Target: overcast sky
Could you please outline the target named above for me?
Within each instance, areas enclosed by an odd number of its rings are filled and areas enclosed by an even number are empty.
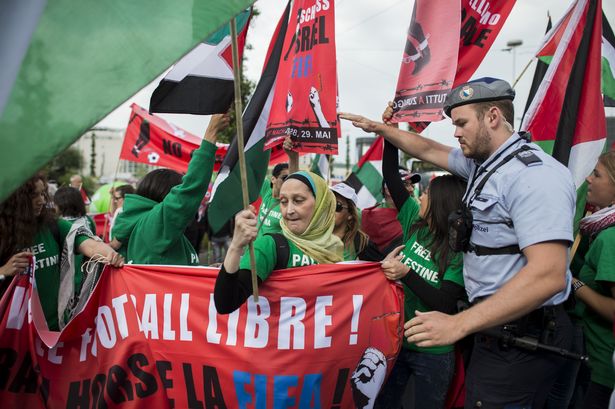
[[[337,0],[335,4],[336,22],[336,40],[341,111],[356,113],[375,119],[379,118],[387,101],[392,99],[396,87],[405,40],[414,2],[410,0]],[[561,0],[518,0],[503,28],[483,62],[476,72],[474,78],[486,76],[498,77],[513,83],[513,71],[518,75],[532,58],[544,34],[548,11],[551,15],[554,25],[573,1]],[[252,23],[247,40],[254,49],[246,51],[247,62],[245,75],[252,80],[258,80],[272,33],[285,7],[285,0],[259,0],[255,3],[261,14]],[[130,103],[134,102],[146,108],[149,104],[149,98],[159,80],[157,79],[102,121],[98,126],[124,129],[128,120]],[[203,134],[208,118],[190,115],[160,115],[179,126],[198,135]],[[423,134],[453,146],[457,145],[449,118],[428,127]],[[516,111],[520,114],[525,104],[535,66],[534,61],[516,87],[517,96],[515,100]],[[612,26],[615,18],[615,1],[603,0],[603,8]],[[515,63],[513,68],[513,53],[504,50],[509,40],[522,40],[523,44],[516,49]],[[362,132],[352,127],[350,123],[342,121],[342,135],[360,136]],[[342,137],[339,153],[344,157],[345,145]],[[614,109],[609,109],[607,115],[615,115]],[[514,126],[520,126],[517,119]]]

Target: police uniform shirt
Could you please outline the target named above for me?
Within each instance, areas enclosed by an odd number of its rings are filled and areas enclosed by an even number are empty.
[[[500,167],[488,180],[479,196],[472,201],[473,229],[470,242],[474,245],[495,248],[518,245],[521,250],[531,245],[547,241],[560,240],[573,242],[573,220],[575,209],[576,192],[569,170],[534,144],[528,144],[536,150],[531,150],[535,160],[528,164],[516,157]],[[464,282],[470,301],[493,294],[516,274],[527,262],[524,254],[478,255],[474,252],[464,253]],[[454,149],[449,153],[448,164],[451,172],[470,181],[480,163],[465,157],[460,149]],[[481,174],[471,188],[468,182],[468,189],[475,187],[494,165],[526,143],[515,132],[485,163],[488,171]],[[571,273],[567,269],[566,276],[567,284],[564,290],[550,298],[544,305],[557,305],[567,299],[570,288]],[[506,150],[493,164],[489,161],[502,150]]]

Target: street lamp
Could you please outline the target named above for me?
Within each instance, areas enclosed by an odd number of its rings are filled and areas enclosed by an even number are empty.
[[[516,78],[516,48],[522,45],[523,41],[520,39],[514,39],[516,40],[511,40],[506,43],[507,47],[504,51],[512,51],[513,60],[512,63],[512,80],[513,84]]]

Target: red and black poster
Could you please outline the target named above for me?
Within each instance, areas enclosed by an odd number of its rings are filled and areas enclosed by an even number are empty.
[[[443,119],[442,108],[454,81],[459,47],[457,39],[460,27],[461,6],[460,1],[446,2],[441,2],[426,0],[416,0],[411,23],[407,33],[407,37],[394,102],[394,111],[393,122],[406,122],[437,121]]]
[[[186,172],[193,151],[200,146],[202,139],[172,124],[157,116],[148,113],[148,111],[133,103],[131,106],[132,110],[120,154],[120,159],[169,168],[182,173]],[[228,148],[228,144],[217,144],[216,159],[214,170],[218,170]]]
[[[458,27],[455,21],[446,22],[440,21],[440,29],[450,24],[459,28],[458,57],[456,64],[456,71],[451,89],[469,80],[476,70],[493,44],[515,4],[515,0],[461,0],[460,18],[461,23]],[[422,121],[412,123],[412,127],[420,133],[430,122]],[[406,118],[397,120],[397,122],[413,122]],[[418,83],[409,83],[408,88],[417,87]],[[428,2],[432,4],[441,2]],[[428,50],[433,53],[433,49]]]
[[[173,169],[181,173],[186,172],[193,151],[199,148],[203,139],[174,125],[155,115],[151,114],[146,110],[134,103],[131,106],[132,110],[120,154],[120,159]],[[214,171],[218,171],[228,150],[228,144],[218,143],[215,158]],[[272,149],[269,164],[275,164],[287,160],[287,156],[281,146]]]
[[[327,154],[336,154],[338,133],[336,107],[337,87],[334,12],[334,0],[295,0],[293,5],[292,16],[286,36],[276,79],[274,98],[267,126],[265,150],[282,143],[286,135],[290,135],[294,142],[297,151]]]

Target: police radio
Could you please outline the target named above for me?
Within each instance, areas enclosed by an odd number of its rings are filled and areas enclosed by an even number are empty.
[[[473,217],[471,211],[467,205],[463,203],[460,208],[450,213],[448,217],[448,233],[449,247],[456,252],[468,252],[470,248],[470,240],[473,227]]]

